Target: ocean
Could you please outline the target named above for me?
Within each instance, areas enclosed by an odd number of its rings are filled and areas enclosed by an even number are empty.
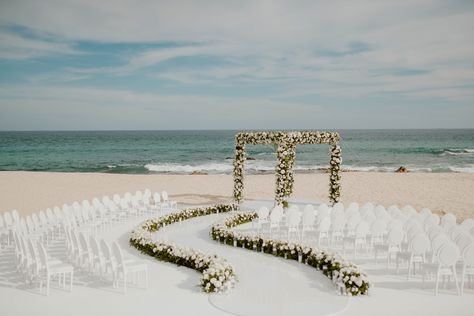
[[[232,174],[233,166],[234,136],[238,131],[52,131],[30,132],[0,132],[0,170],[54,171],[59,172],[89,172],[139,174],[166,173],[175,174],[189,174],[195,172],[214,174]],[[436,130],[340,130],[343,162],[343,169],[355,171],[376,171],[391,172],[403,165],[413,172],[451,172],[474,173],[474,129]],[[329,155],[328,145],[299,145],[297,149],[295,172],[323,172],[328,165]],[[248,153],[252,160],[246,161],[246,172],[251,173],[270,173],[274,171],[275,159],[274,148],[270,146],[256,145],[247,145]]]

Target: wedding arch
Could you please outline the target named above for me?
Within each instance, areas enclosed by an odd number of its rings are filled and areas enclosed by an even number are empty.
[[[340,139],[339,134],[334,132],[304,131],[290,132],[275,131],[263,132],[238,133],[235,137],[236,145],[235,149],[234,172],[234,189],[233,196],[235,201],[239,203],[243,200],[244,178],[244,163],[246,159],[245,144],[255,145],[260,144],[274,145],[276,149],[277,159],[276,170],[275,168],[276,176],[275,203],[279,205],[287,206],[287,201],[293,191],[293,185],[294,181],[293,172],[293,166],[296,155],[296,145],[319,144],[328,144],[330,148],[329,181],[329,200],[331,204],[338,202],[341,195],[340,180],[341,149],[338,143]]]

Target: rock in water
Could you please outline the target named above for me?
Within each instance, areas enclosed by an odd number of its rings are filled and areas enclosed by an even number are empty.
[[[406,167],[402,166],[401,166],[394,172],[399,173],[408,173],[409,171]]]
[[[193,175],[207,175],[207,173],[205,172],[198,171],[194,171],[190,174]]]

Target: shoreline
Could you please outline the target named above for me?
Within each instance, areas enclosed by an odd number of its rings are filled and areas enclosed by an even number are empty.
[[[40,210],[104,195],[123,194],[128,191],[133,192],[147,188],[153,191],[167,190],[172,198],[179,201],[181,205],[221,203],[232,199],[233,179],[231,175],[174,175],[152,174],[126,174],[55,172],[1,171],[0,176],[0,212],[16,209],[24,216]],[[472,193],[474,186],[474,174],[462,173],[397,173],[375,172],[344,172],[342,176],[342,203],[356,202],[364,203],[369,201],[387,207],[393,204],[401,205],[410,204],[419,210],[425,207],[437,212],[452,212],[460,218],[474,217],[474,197]],[[327,202],[328,174],[320,173],[296,173],[293,198],[297,198]],[[245,175],[244,199],[273,198],[274,184],[274,174]]]

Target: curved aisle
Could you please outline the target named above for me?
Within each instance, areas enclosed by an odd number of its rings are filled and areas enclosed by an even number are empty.
[[[201,217],[174,224],[164,228],[154,234],[154,236],[166,239],[204,252],[221,256],[234,266],[238,281],[234,289],[225,294],[214,294],[209,297],[210,304],[216,308],[229,314],[240,315],[327,315],[336,314],[345,310],[351,300],[347,297],[337,295],[334,286],[327,277],[310,267],[296,262],[238,248],[231,247],[217,243],[210,238],[209,234],[212,223],[229,214],[220,214]]]

